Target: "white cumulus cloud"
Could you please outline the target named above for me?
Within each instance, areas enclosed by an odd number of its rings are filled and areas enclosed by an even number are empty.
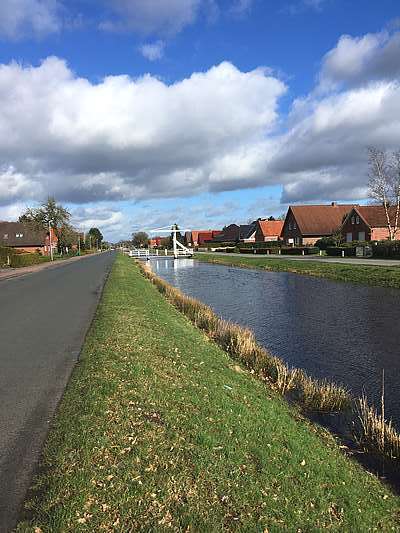
[[[94,201],[192,195],[202,191],[219,190],[252,186],[266,182],[266,164],[270,156],[265,136],[272,131],[278,116],[277,104],[287,87],[262,68],[247,73],[226,62],[171,85],[149,75],[134,80],[125,75],[108,77],[98,84],[76,77],[61,59],[49,58],[37,67],[26,67],[16,64],[0,65],[0,159],[12,173],[15,186],[20,199],[31,198],[33,192],[40,201],[45,193],[51,193],[61,200],[79,203]],[[0,175],[0,187],[5,191],[6,179]],[[8,196],[6,192],[0,198],[5,204]]]

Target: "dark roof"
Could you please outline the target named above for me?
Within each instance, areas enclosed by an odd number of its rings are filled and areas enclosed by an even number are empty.
[[[331,235],[337,231],[341,226],[346,215],[350,212],[354,205],[348,205],[331,204],[327,205],[308,205],[290,206],[289,209],[293,214],[299,229],[302,235],[311,235],[316,236]]]
[[[0,246],[18,247],[35,246],[39,247],[45,245],[46,231],[36,231],[25,224],[17,222],[0,222]],[[21,233],[23,237],[16,237],[16,235],[20,235]]]
[[[239,234],[239,238],[242,240],[249,239],[253,234],[256,230],[256,222],[252,222],[251,224],[244,225],[240,225]]]
[[[367,224],[369,227],[387,228],[388,226],[385,210],[383,206],[356,206],[355,210]],[[395,222],[396,212],[396,207],[389,207],[389,216],[392,226]]]
[[[218,235],[213,238],[213,242],[235,242],[239,240],[239,236],[240,230],[239,226],[235,224],[231,224],[225,228],[222,232],[222,233]]]

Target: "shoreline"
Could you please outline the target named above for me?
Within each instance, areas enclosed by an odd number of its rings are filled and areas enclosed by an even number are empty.
[[[304,419],[299,412],[245,367],[236,362],[167,301],[143,275],[132,259],[118,255],[82,353],[52,427],[42,460],[44,473],[35,480],[38,497],[27,503],[32,519],[19,525],[17,531],[92,531],[101,530],[142,531],[171,529],[177,531],[263,531],[267,529],[309,530],[329,527],[333,530],[371,530],[376,527],[386,530],[399,528],[399,497],[354,461],[344,456],[335,439],[325,431]]]
[[[198,261],[242,268],[279,272],[286,272],[331,280],[335,281],[396,289],[400,289],[400,268],[396,266],[392,267],[378,266],[369,266],[349,264],[317,262],[311,260],[304,261],[284,259],[264,258],[250,257],[237,254],[237,257],[232,255],[226,256],[216,253],[196,253],[193,258]]]

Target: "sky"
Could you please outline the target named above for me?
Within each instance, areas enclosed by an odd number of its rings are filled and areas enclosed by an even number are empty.
[[[84,230],[97,226],[109,242],[129,238],[132,233],[178,223],[182,229],[209,229],[285,213],[290,203],[367,202],[367,147],[374,146],[387,150],[400,150],[400,6],[398,0],[0,0],[0,220],[15,220],[28,207],[37,206],[51,196],[70,209],[75,227]]]

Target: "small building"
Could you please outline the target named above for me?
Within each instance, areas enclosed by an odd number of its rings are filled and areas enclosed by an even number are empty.
[[[50,254],[50,243],[49,232],[31,229],[32,228],[25,224],[17,222],[0,222],[0,246],[8,247],[26,253],[33,253],[38,252],[45,255]],[[51,230],[51,245],[53,252],[56,251],[58,239],[55,235],[53,230]]]
[[[189,231],[185,233],[185,239],[187,246],[194,247],[205,245],[204,244],[209,241],[212,241],[220,235],[223,232],[219,230],[192,230],[194,231]]]
[[[267,242],[276,241],[280,240],[283,227],[284,223],[282,220],[258,220],[256,228],[255,239],[256,242]]]
[[[389,239],[390,237],[386,213],[383,206],[371,206],[354,206],[345,219],[341,229],[342,238],[344,242],[361,241],[376,241]],[[395,224],[396,210],[394,206],[389,209],[389,218],[393,228]],[[400,240],[400,230],[398,230],[395,236],[395,240]]]
[[[341,205],[333,202],[328,205],[298,205],[289,207],[284,223],[282,231],[282,237],[286,244],[291,245],[314,245],[320,238],[330,236],[340,231],[345,218],[355,205]]]
[[[212,242],[217,243],[225,243],[234,244],[238,242],[240,233],[240,227],[236,224],[231,224],[223,228],[220,234],[213,238]]]
[[[149,239],[149,247],[152,248],[157,248],[161,246],[162,237],[158,236],[157,236]]]
[[[256,236],[257,222],[255,221],[250,224],[244,225],[240,225],[239,228],[239,241],[245,243],[254,243],[256,239],[255,238]]]

